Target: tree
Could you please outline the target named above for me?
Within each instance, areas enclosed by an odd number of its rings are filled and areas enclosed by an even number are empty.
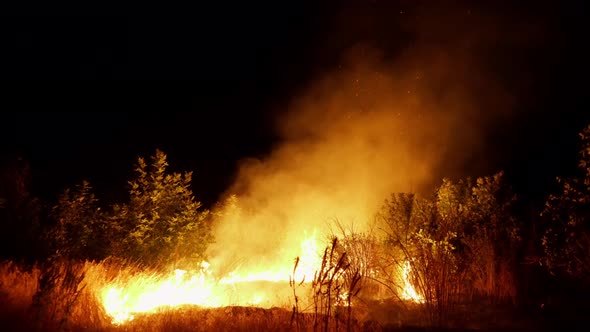
[[[568,178],[556,177],[561,192],[552,194],[547,198],[544,211],[540,214],[548,223],[542,241],[544,251],[543,264],[553,273],[564,272],[570,276],[586,282],[590,281],[590,124],[579,133],[581,141],[581,149],[579,153],[578,176]]]
[[[50,233],[50,241],[52,244],[53,254],[59,257],[84,260],[86,259],[95,260],[101,260],[107,257],[110,253],[110,237],[112,232],[106,219],[106,215],[98,205],[98,200],[95,196],[88,181],[83,181],[81,185],[76,186],[74,190],[68,189],[59,197],[58,204],[52,209],[52,214],[56,221],[53,229]]]
[[[172,262],[178,264],[182,260],[187,260],[193,263],[204,258],[204,254],[207,247],[212,241],[211,231],[207,219],[208,211],[200,209],[202,204],[195,200],[190,188],[192,172],[167,174],[165,170],[168,166],[167,157],[162,151],[157,150],[149,165],[140,156],[136,169],[136,178],[129,182],[130,188],[130,200],[128,205],[121,209],[120,228],[127,235],[124,241],[127,252],[131,258],[147,265],[165,266]]]

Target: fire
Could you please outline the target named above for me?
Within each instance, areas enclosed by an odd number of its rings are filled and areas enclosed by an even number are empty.
[[[283,306],[290,303],[292,294],[288,286],[290,278],[294,277],[297,282],[311,283],[321,263],[315,229],[309,237],[304,231],[304,238],[300,244],[299,252],[300,262],[293,276],[293,261],[286,261],[265,269],[241,271],[239,268],[223,276],[216,276],[208,262],[202,262],[199,267],[191,271],[177,269],[169,275],[142,273],[120,278],[97,291],[106,312],[111,318],[113,323],[118,325],[133,320],[137,313],[149,313],[168,308],[186,305],[194,305],[202,307],[219,307],[235,305],[264,307]],[[416,291],[410,281],[411,267],[410,261],[406,261],[401,272],[404,284],[401,298],[419,303],[424,303],[424,298]],[[339,299],[345,301],[346,297]]]
[[[105,310],[113,319],[113,323],[118,324],[134,319],[134,313],[155,311],[159,307],[188,304],[214,306],[218,301],[213,294],[213,284],[203,272],[189,277],[186,270],[176,270],[173,275],[167,277],[156,275],[135,275],[122,286],[111,286],[104,289],[101,297]]]
[[[218,307],[234,305],[255,305],[261,307],[268,307],[288,304],[291,295],[287,291],[282,298],[279,289],[288,290],[289,277],[293,270],[292,261],[287,261],[274,267],[259,271],[234,271],[222,277],[215,277],[208,262],[202,262],[200,268],[194,271],[176,270],[170,275],[146,274],[137,274],[123,280],[111,284],[99,290],[99,296],[107,314],[111,317],[114,324],[121,324],[134,319],[134,314],[154,312],[163,308],[185,305],[195,305],[203,307]],[[310,236],[306,236],[300,246],[300,260],[301,264],[297,269],[295,275],[296,280],[310,282],[321,261],[318,255],[316,235],[315,230]]]
[[[409,300],[419,303],[424,303],[424,297],[417,292],[414,287],[410,280],[410,276],[412,269],[410,261],[406,260],[402,269],[402,276],[404,285],[401,296],[402,299]]]
[[[312,281],[315,273],[321,264],[321,259],[318,254],[319,252],[316,239],[316,233],[315,229],[311,236],[306,238],[301,244],[301,249],[300,264],[295,272],[295,277],[294,275],[296,281],[302,280],[310,282]]]

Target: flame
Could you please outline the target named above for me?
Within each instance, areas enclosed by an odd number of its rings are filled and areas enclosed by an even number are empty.
[[[98,290],[98,295],[106,312],[111,318],[112,324],[119,325],[132,320],[139,313],[150,313],[167,308],[185,305],[194,305],[204,307],[219,307],[235,305],[264,307],[281,306],[290,303],[292,294],[288,286],[289,279],[294,277],[297,282],[310,283],[321,264],[315,230],[309,235],[304,231],[299,251],[300,262],[293,275],[292,261],[284,262],[266,269],[242,271],[237,269],[221,277],[216,276],[208,262],[204,261],[192,271],[176,269],[169,275],[151,273],[140,273],[120,278]],[[405,260],[401,273],[404,285],[401,298],[423,304],[424,298],[415,289],[410,280],[412,269],[410,262]],[[340,299],[344,304],[347,299],[346,294],[342,294]]]
[[[233,271],[220,278],[216,278],[210,268],[210,264],[204,261],[200,264],[200,268],[190,271],[177,269],[170,275],[149,274],[145,273],[136,274],[102,287],[99,291],[99,297],[107,314],[111,317],[112,323],[118,325],[133,320],[136,313],[147,313],[154,312],[167,307],[175,307],[183,305],[195,305],[205,307],[219,307],[233,305],[255,305],[261,307],[268,307],[287,304],[290,299],[290,293],[286,292],[284,298],[279,295],[278,287],[271,285],[276,284],[285,290],[293,269],[291,261],[260,271]],[[294,276],[297,281],[311,282],[316,271],[321,263],[318,253],[318,247],[315,230],[309,237],[304,231],[305,238],[300,245],[300,264],[297,269]]]
[[[112,317],[113,323],[120,324],[133,319],[134,313],[155,311],[158,307],[171,306],[176,306],[184,304],[206,305],[213,306],[218,303],[216,297],[212,296],[214,284],[207,278],[205,273],[201,272],[192,276],[185,270],[175,270],[173,275],[167,277],[156,275],[135,275],[122,286],[108,286],[102,292],[101,297],[103,305],[108,315]]]
[[[318,249],[316,237],[316,231],[314,228],[312,235],[306,238],[301,244],[301,249],[300,264],[295,272],[295,280],[308,281],[312,281],[315,273],[321,264],[321,260]]]
[[[402,268],[402,276],[404,285],[401,296],[402,299],[409,300],[419,303],[424,303],[424,297],[417,292],[410,280],[410,276],[412,269],[410,261],[406,260]]]

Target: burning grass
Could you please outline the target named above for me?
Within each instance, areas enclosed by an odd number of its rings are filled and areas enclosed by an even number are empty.
[[[345,255],[336,254],[336,239],[324,255],[312,278],[307,275],[311,270],[309,264],[299,265],[299,257],[290,275],[282,275],[282,268],[275,271],[242,273],[238,270],[219,276],[204,261],[193,270],[152,270],[114,260],[98,262],[51,261],[25,270],[10,261],[0,266],[0,292],[4,303],[2,310],[4,326],[11,326],[16,330],[27,330],[31,329],[52,331],[85,329],[102,330],[171,330],[193,329],[202,330],[339,330],[346,326],[350,329],[360,330],[369,319],[367,307],[353,302],[351,293],[358,294],[360,287],[346,284],[345,276],[349,265]]]
[[[210,276],[201,270],[190,273],[174,273],[167,275],[114,261],[106,261],[99,263],[83,263],[60,261],[49,265],[36,266],[26,269],[10,262],[0,263],[0,325],[4,331],[67,331],[82,330],[105,331],[336,331],[344,330],[363,331],[403,330],[407,327],[425,328],[424,305],[414,301],[402,301],[392,298],[381,300],[359,300],[348,306],[338,303],[333,304],[331,313],[314,310],[313,303],[303,299],[296,317],[293,308],[293,294],[288,282],[264,281],[246,281],[223,285],[220,279],[212,279],[210,292],[196,298],[191,298]],[[283,305],[273,304],[268,298],[266,303],[247,303],[257,293],[286,300]],[[469,318],[470,327],[481,328],[484,324],[473,310],[457,314],[462,319]],[[119,289],[121,297],[125,302],[119,307],[108,302],[114,289]],[[311,284],[301,284],[295,289],[298,296],[313,294]],[[484,313],[493,319],[496,326],[502,326],[497,314],[488,312]],[[507,320],[514,320],[513,316],[503,313]],[[220,302],[206,302],[207,296]],[[221,294],[226,295],[222,302]]]
[[[17,331],[31,330],[54,331],[87,329],[101,331],[181,331],[185,330],[198,331],[282,331],[293,330],[292,313],[287,302],[281,307],[262,303],[246,305],[239,297],[249,298],[264,291],[266,295],[278,298],[281,294],[290,295],[288,284],[273,281],[241,282],[225,285],[221,279],[207,284],[205,273],[196,278],[177,271],[169,277],[153,272],[140,271],[137,266],[124,266],[117,262],[107,261],[100,263],[80,263],[61,261],[49,266],[36,266],[26,270],[9,261],[0,265],[0,294],[2,302],[0,309],[1,324],[4,331],[11,330]],[[312,331],[314,318],[310,314],[302,314],[299,329]],[[114,303],[108,302],[119,296],[125,303]],[[362,327],[356,321],[355,331]],[[122,293],[113,296],[117,290]],[[221,294],[226,296],[223,300]]]

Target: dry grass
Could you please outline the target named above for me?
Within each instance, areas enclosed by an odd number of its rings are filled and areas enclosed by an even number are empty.
[[[184,306],[166,309],[153,313],[136,315],[132,321],[119,325],[113,325],[97,297],[97,290],[110,283],[122,280],[129,276],[142,272],[131,266],[123,266],[115,262],[89,263],[57,262],[25,270],[10,262],[0,263],[0,323],[1,331],[188,331],[313,331],[314,316],[310,314],[301,314],[299,327],[292,324],[291,316],[293,312],[288,308],[274,308],[268,309],[232,306],[219,308],[200,308],[196,306]],[[355,321],[350,326],[353,331],[367,330],[362,323]],[[370,330],[375,330],[379,325],[373,324]],[[344,327],[344,321],[339,325]]]
[[[185,307],[154,314],[138,316],[135,320],[117,329],[124,331],[143,331],[147,330],[166,331],[298,331],[297,326],[291,324],[291,313],[288,309],[278,308],[265,309],[252,307],[229,307],[210,309],[200,309],[192,307]],[[314,317],[310,314],[303,314],[299,327],[299,331],[314,331]],[[358,324],[353,327],[353,331],[362,331],[364,326]]]
[[[33,268],[29,270],[24,269],[11,262],[4,262],[0,264],[0,325],[4,331],[18,331],[27,330],[22,328],[30,323],[30,311],[32,304],[32,300],[37,288],[37,283],[40,272],[38,268]]]
[[[318,330],[317,319],[314,313],[299,313],[299,324],[293,324],[291,308],[264,308],[232,306],[217,308],[202,308],[195,306],[182,306],[147,314],[139,314],[131,321],[118,326],[111,323],[96,295],[96,288],[141,271],[131,266],[123,266],[115,262],[93,263],[68,263],[64,262],[24,269],[10,262],[0,263],[0,331],[311,331]],[[352,310],[354,319],[348,322],[345,314],[337,314],[342,308],[336,307],[332,318],[335,323],[330,325],[330,331],[414,331],[427,329],[419,305],[403,304],[392,300],[359,303]],[[506,330],[514,317],[498,310],[485,312],[486,317],[477,314],[485,309],[471,310],[467,307],[465,312],[459,313],[457,317],[465,320],[463,326],[482,331],[492,327]],[[518,330],[524,330],[524,322]],[[491,325],[483,321],[493,321]]]
[[[35,267],[28,270],[18,266],[12,262],[4,262],[0,264],[0,298],[2,303],[14,307],[20,307],[25,308],[31,305],[32,298],[36,291],[40,272],[39,268]]]

